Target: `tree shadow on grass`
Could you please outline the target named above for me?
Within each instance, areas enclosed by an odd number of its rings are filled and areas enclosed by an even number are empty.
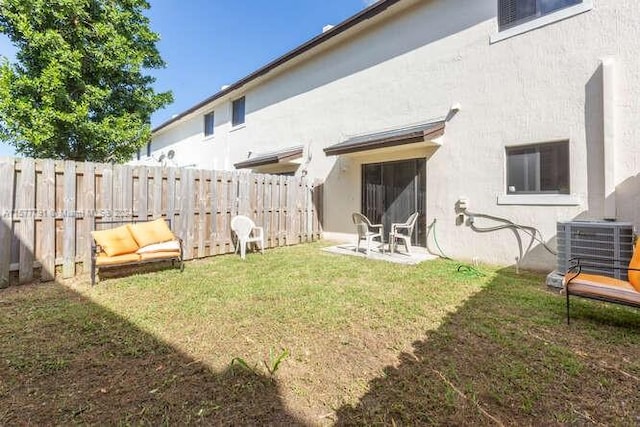
[[[356,406],[346,405],[337,410],[337,425],[372,424],[421,425],[425,424],[464,425],[488,424],[539,425],[574,423],[634,424],[640,421],[640,311],[612,305],[572,298],[572,325],[565,325],[564,297],[546,289],[542,275],[517,275],[511,270],[505,269],[497,274],[486,287],[448,317],[438,329],[428,333],[424,340],[413,343],[413,353],[401,353],[398,365],[386,367],[382,376],[370,382],[369,390]]]
[[[296,425],[302,423],[285,409],[275,380],[241,368],[230,367],[223,372],[216,372],[138,328],[115,314],[95,304],[66,287],[56,284],[9,288],[0,292],[0,335],[3,339],[0,361],[0,425],[51,424],[182,424],[193,423],[241,425],[258,424]]]

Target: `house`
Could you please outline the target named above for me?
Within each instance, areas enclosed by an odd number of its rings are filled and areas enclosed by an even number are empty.
[[[171,152],[183,163],[205,168],[301,174],[324,183],[323,227],[328,237],[346,237],[354,232],[349,213],[357,211],[386,224],[406,218],[415,209],[421,213],[415,243],[435,250],[434,241],[449,257],[551,270],[555,259],[540,242],[553,248],[557,221],[577,219],[615,219],[640,223],[640,127],[637,122],[640,100],[640,5],[636,0],[382,0],[155,128],[149,154],[156,157]],[[530,233],[539,237],[529,248]],[[482,214],[471,218],[465,212]]]

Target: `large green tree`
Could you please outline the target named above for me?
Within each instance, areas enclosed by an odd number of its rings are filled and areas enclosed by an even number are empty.
[[[138,149],[149,141],[151,136],[150,115],[173,100],[170,92],[156,93],[151,85],[156,79],[146,73],[151,69],[163,68],[165,64],[155,46],[160,37],[150,29],[148,18],[143,14],[150,6],[146,0],[0,0],[0,31],[7,35],[17,48],[16,63],[12,64],[5,58],[0,65],[0,138],[16,147],[18,152],[28,157],[121,162],[130,159]]]

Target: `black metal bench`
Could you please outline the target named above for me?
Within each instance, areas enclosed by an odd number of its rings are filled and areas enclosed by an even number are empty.
[[[593,274],[582,274],[582,267],[598,267],[601,265],[593,264],[589,264],[585,258],[575,258],[570,261],[570,265],[569,269],[565,275],[564,284],[564,290],[566,297],[566,304],[567,324],[570,324],[570,296],[576,296],[589,299],[613,303],[631,307],[640,308],[640,292],[629,282],[601,275]],[[623,266],[615,265],[606,267],[616,270],[640,271],[640,269]]]

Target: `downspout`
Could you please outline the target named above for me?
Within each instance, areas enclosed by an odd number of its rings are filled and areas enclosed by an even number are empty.
[[[604,219],[609,220],[614,220],[617,218],[616,205],[616,163],[615,159],[616,131],[616,65],[613,58],[606,58],[602,60],[602,82],[603,104],[603,126],[604,162]]]

